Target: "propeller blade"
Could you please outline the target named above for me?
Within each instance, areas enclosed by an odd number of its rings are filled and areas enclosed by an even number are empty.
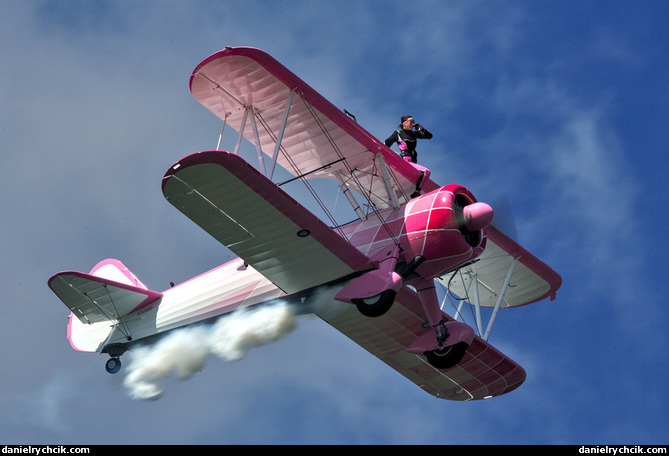
[[[493,225],[516,242],[518,241],[518,235],[514,216],[508,198],[505,196],[495,198],[493,204],[491,204],[494,209],[494,214]]]

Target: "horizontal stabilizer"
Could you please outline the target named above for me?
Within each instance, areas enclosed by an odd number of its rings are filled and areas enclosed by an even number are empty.
[[[48,282],[49,286],[54,292],[82,323],[89,324],[107,321],[114,321],[144,307],[162,297],[161,293],[96,276],[76,271],[64,271],[52,276]]]

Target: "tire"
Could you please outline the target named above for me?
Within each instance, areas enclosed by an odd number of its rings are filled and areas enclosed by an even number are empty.
[[[434,367],[440,369],[447,369],[453,367],[459,363],[464,356],[469,345],[464,342],[459,342],[451,346],[446,347],[442,350],[425,351],[424,353],[429,363]]]
[[[396,294],[395,290],[386,290],[381,293],[370,298],[354,299],[352,301],[356,306],[360,313],[368,317],[377,317],[386,313],[393,305]]]
[[[106,362],[105,367],[106,371],[111,374],[116,374],[121,368],[121,363],[120,359],[116,357],[112,357]]]

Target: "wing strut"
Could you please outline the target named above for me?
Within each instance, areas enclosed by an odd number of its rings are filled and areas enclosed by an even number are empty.
[[[215,85],[216,88],[221,90],[244,108],[244,112],[235,147],[234,154],[238,156],[241,145],[241,142],[244,136],[245,125],[250,111],[252,116],[251,120],[260,169],[263,175],[267,176],[263,158],[261,144],[257,127],[254,110],[255,108],[251,105],[247,105],[235,95],[213,79],[204,73],[200,72],[200,75]],[[276,162],[278,152],[285,127],[292,98],[295,88],[291,92],[284,116],[284,119],[273,157],[272,172],[273,173]],[[227,122],[227,118],[230,113],[226,112],[222,129],[219,138],[216,150],[220,150],[220,146],[224,130]]]
[[[234,151],[234,155],[238,155],[243,137],[246,123],[249,116],[249,111],[251,114],[251,124],[254,136],[254,140],[257,153],[260,170],[263,175],[267,177],[267,172],[266,172],[262,149],[257,126],[255,112],[254,113],[255,108],[252,106],[245,106],[245,109],[238,135],[238,136]],[[220,133],[222,138],[223,129]],[[219,147],[221,140],[219,136]],[[224,124],[223,128],[225,128],[225,120]]]
[[[362,210],[360,206],[357,202],[354,196],[351,192],[348,186],[344,181],[339,171],[335,171],[334,174],[336,178],[340,188],[353,208],[356,213],[360,218],[362,220],[366,220],[367,216]]]
[[[281,126],[276,140],[275,147],[272,158],[270,175],[266,177],[268,177],[271,181],[273,176],[278,157],[278,155],[288,119],[289,114],[292,103],[293,96],[295,92],[295,87],[290,91],[284,112],[284,116],[282,120]]]
[[[375,155],[375,159],[378,163],[381,170],[383,179],[391,204],[394,209],[399,209],[400,205],[396,197],[388,169],[386,165],[385,160],[382,154],[380,153]]]
[[[239,151],[244,132],[245,128],[245,126],[248,116],[248,107],[244,105],[244,112],[243,116],[239,130],[238,136],[234,151],[233,153],[236,155],[239,155]]]
[[[224,131],[227,123],[227,119],[230,114],[231,113],[227,112],[226,111],[223,124],[217,145],[216,150],[220,150],[220,147]]]
[[[481,309],[479,292],[478,283],[478,276],[475,274],[473,278],[474,292],[474,296],[476,315],[476,322],[479,335],[483,334],[482,326]]]
[[[474,296],[473,298],[476,311],[476,322],[478,334],[480,335],[483,333],[482,329],[480,307],[480,302],[478,290],[478,280],[476,275],[474,275],[473,280],[471,280],[465,291],[466,292],[465,296],[469,296],[469,291],[473,283],[474,286]],[[455,312],[454,320],[459,322],[459,319],[462,314],[462,308],[467,299],[461,297],[459,300],[458,306]],[[442,301],[441,308],[443,311],[443,307],[448,296],[448,291],[447,291]]]
[[[267,177],[267,175],[264,162],[262,149],[256,122],[256,117],[253,112],[251,118],[257,154],[260,168],[263,175]]]
[[[483,339],[487,341],[498,312],[505,295],[510,283],[513,274],[517,264],[520,258],[516,256],[510,266],[503,286],[496,303]]]
[[[478,275],[474,273],[465,289],[465,297],[460,297],[458,306],[455,312],[454,320],[458,322],[464,302],[468,302],[475,307],[475,311],[476,329],[483,340],[487,341],[490,334],[498,312],[504,300],[507,291],[510,286],[511,279],[514,273],[520,257],[515,257],[508,268],[506,278],[499,293],[494,293],[498,296],[484,335],[483,330],[481,311],[481,304],[479,292],[479,280]],[[441,305],[442,310],[449,293],[450,286],[446,288],[446,294]]]

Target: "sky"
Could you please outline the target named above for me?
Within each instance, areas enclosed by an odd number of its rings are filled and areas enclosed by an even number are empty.
[[[669,444],[667,360],[666,254],[669,95],[669,3],[661,1],[354,1],[139,1],[3,0],[0,5],[1,192],[3,196],[0,325],[0,443],[9,444]],[[163,396],[154,402],[132,399],[123,385],[124,372],[111,376],[104,371],[105,355],[75,352],[65,337],[69,311],[46,285],[50,276],[63,270],[89,271],[100,259],[117,258],[126,265],[150,288],[161,291],[232,259],[233,255],[166,202],[160,191],[161,177],[174,162],[189,154],[215,148],[222,123],[194,99],[187,88],[191,72],[200,61],[229,44],[263,48],[382,141],[407,113],[433,132],[434,139],[419,143],[419,158],[439,184],[464,184],[481,200],[507,199],[512,209],[520,243],[560,273],[564,281],[555,301],[500,311],[489,341],[527,369],[527,381],[512,393],[489,400],[463,403],[440,400],[427,394],[317,318],[302,317],[290,334],[231,363],[213,357],[189,380],[165,379]],[[223,146],[234,148],[234,136],[226,136]]]

